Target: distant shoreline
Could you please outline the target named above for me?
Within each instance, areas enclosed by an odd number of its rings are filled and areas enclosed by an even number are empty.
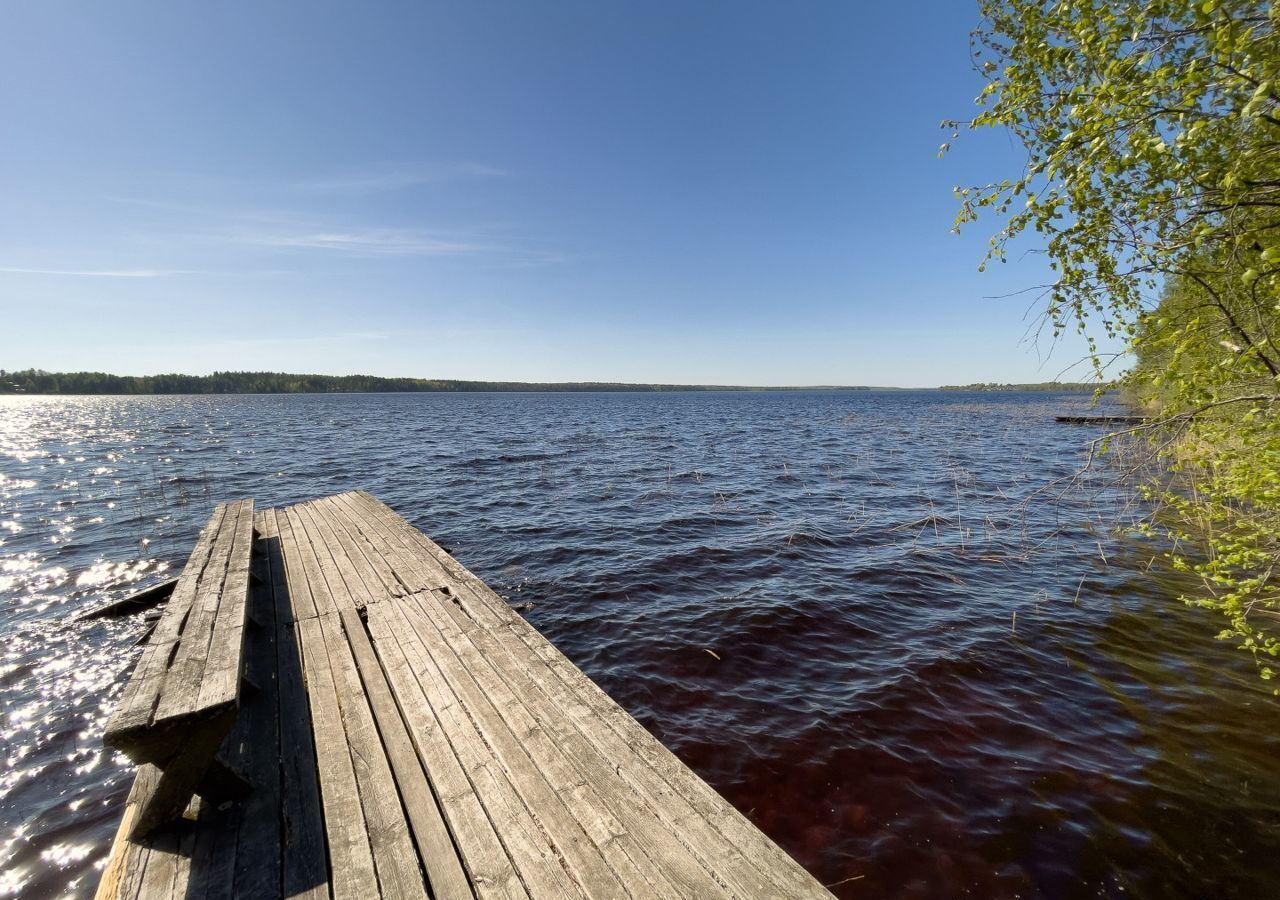
[[[96,372],[57,373],[34,370],[7,372],[0,370],[0,395],[196,395],[390,393],[561,392],[687,392],[732,391],[771,392],[900,390],[890,387],[818,385],[810,386],[760,386],[657,384],[600,382],[511,382],[446,379],[393,378],[363,375],[338,376],[265,372],[221,372],[205,376],[170,374],[143,376],[122,376]]]
[[[265,372],[221,372],[205,376],[166,374],[143,376],[122,376],[96,372],[53,373],[40,370],[0,371],[0,395],[241,395],[379,393],[458,393],[503,392],[547,393],[570,392],[601,393],[662,393],[727,391],[762,392],[843,391],[894,391],[918,389],[883,386],[845,385],[771,386],[661,384],[598,382],[510,382],[443,379],[393,378],[363,375],[338,376]],[[1092,392],[1096,386],[1076,383],[1046,383],[1031,385],[1000,385],[992,383],[936,388],[945,391],[1033,391]]]
[[[989,383],[976,383],[964,385],[944,385],[937,389],[943,391],[966,392],[1042,392],[1065,393],[1094,393],[1100,386],[1104,388],[1108,386],[1095,383],[1065,382],[1043,382],[1041,383],[1007,384]]]

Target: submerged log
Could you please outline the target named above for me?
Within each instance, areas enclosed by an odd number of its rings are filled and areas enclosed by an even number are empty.
[[[1056,423],[1083,425],[1142,425],[1148,420],[1141,416],[1110,415],[1092,416],[1076,416],[1063,415],[1054,417]]]
[[[76,621],[80,622],[108,618],[121,617],[149,609],[168,599],[179,580],[175,577],[84,613],[77,617]]]

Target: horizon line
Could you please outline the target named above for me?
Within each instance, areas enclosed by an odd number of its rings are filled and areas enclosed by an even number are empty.
[[[895,391],[957,389],[1032,388],[1097,389],[1099,382],[974,382],[917,387],[859,384],[728,384],[685,382],[641,382],[593,380],[547,381],[497,380],[465,378],[433,378],[418,376],[385,376],[357,373],[340,375],[259,370],[230,370],[199,374],[173,372],[144,375],[124,375],[88,370],[56,372],[32,368],[1,372],[0,394],[77,394],[76,387],[95,387],[98,394],[111,393],[110,387],[132,387],[135,394],[181,393],[176,384],[153,384],[168,379],[196,382],[215,389],[203,393],[277,394],[282,393],[358,393],[552,391],[616,392],[695,391],[867,391],[878,390]],[[245,384],[212,385],[218,378],[247,379],[269,379],[277,384],[257,386]],[[67,378],[81,383],[74,385],[36,385],[29,382]],[[365,389],[341,390],[342,382],[366,381]],[[279,383],[283,381],[307,380],[317,383],[309,385]],[[332,391],[319,390],[326,382],[340,389]],[[108,384],[85,384],[90,379]],[[11,380],[16,377],[27,384]]]

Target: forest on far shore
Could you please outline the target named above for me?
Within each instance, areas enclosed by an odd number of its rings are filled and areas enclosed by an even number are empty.
[[[1020,392],[1093,393],[1100,386],[1096,383],[1050,381],[1052,382],[1012,384],[989,383],[974,383],[963,385],[945,385],[938,389],[945,391],[978,392]]]
[[[407,378],[389,378],[365,375],[338,376],[265,372],[219,372],[206,376],[167,374],[144,376],[122,376],[96,372],[54,373],[33,369],[7,372],[0,368],[0,394],[81,394],[100,395],[362,393],[449,392],[662,392],[731,390],[742,391],[871,390],[861,386],[765,387],[705,385],[638,384],[590,382],[536,383]]]

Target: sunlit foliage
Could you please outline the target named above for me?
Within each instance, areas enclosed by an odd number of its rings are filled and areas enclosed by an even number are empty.
[[[1055,334],[1072,327],[1088,335],[1099,372],[1110,362],[1097,350],[1099,335],[1122,338],[1136,355],[1128,390],[1160,420],[1146,431],[1169,466],[1170,481],[1151,488],[1163,511],[1157,520],[1173,539],[1172,562],[1199,575],[1204,589],[1190,601],[1222,610],[1230,624],[1223,634],[1258,654],[1263,677],[1274,674],[1264,660],[1279,654],[1280,597],[1273,574],[1280,549],[1280,423],[1277,418],[1280,335],[1280,6],[1259,0],[978,0],[984,20],[973,35],[973,61],[986,80],[972,121],[943,123],[954,139],[966,128],[1000,127],[1014,133],[1029,152],[1025,171],[999,183],[958,188],[957,229],[989,212],[1001,223],[984,264],[1005,259],[1013,240],[1037,235],[1056,277],[1044,291],[1044,313]]]

